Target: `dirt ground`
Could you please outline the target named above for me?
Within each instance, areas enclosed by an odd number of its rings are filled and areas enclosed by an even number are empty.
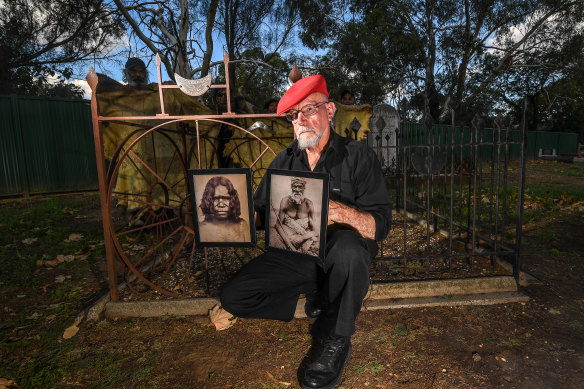
[[[16,284],[4,280],[0,285],[1,310],[0,316],[0,387],[11,380],[21,388],[299,388],[297,369],[310,345],[310,319],[298,319],[285,323],[262,320],[239,320],[228,331],[216,332],[205,317],[184,317],[164,316],[160,318],[121,320],[104,320],[97,323],[80,322],[77,333],[69,339],[62,338],[65,330],[73,324],[76,314],[92,303],[107,290],[103,257],[103,240],[94,207],[99,206],[96,194],[77,195],[84,205],[66,212],[62,222],[69,227],[63,234],[84,233],[85,244],[75,248],[78,258],[55,267],[37,266],[30,281]],[[371,311],[363,311],[358,318],[351,357],[338,388],[581,388],[584,376],[584,208],[571,192],[584,194],[584,167],[572,167],[576,173],[561,174],[564,165],[534,162],[528,166],[527,183],[568,188],[566,193],[554,192],[555,198],[550,205],[546,196],[527,192],[523,242],[522,268],[540,281],[520,288],[530,298],[528,302],[503,305],[446,307]],[[20,236],[4,242],[3,255],[17,255],[24,258],[33,247],[23,247]],[[30,206],[24,201],[0,204],[3,209]]]

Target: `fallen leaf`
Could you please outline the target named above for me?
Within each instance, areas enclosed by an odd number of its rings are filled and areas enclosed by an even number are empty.
[[[205,272],[202,270],[200,270],[196,272],[193,275],[193,277],[196,277],[201,275]]]
[[[58,283],[63,283],[66,279],[70,279],[71,277],[72,276],[58,275],[59,276],[55,277],[55,282]]]
[[[75,256],[70,254],[68,255],[60,255],[56,258],[62,262],[71,262],[75,260]]]
[[[36,312],[33,313],[33,314],[25,318],[25,319],[30,320],[35,320],[39,318],[40,316],[40,314]]]
[[[277,380],[270,372],[266,371],[270,379],[279,384],[286,386],[290,386],[291,384],[290,382],[286,382]]]
[[[6,389],[10,387],[15,387],[17,386],[15,382],[11,380],[4,378],[0,378],[0,389]]]
[[[69,235],[68,240],[69,241],[79,241],[84,239],[84,235],[80,233],[73,233]]]
[[[38,238],[27,238],[23,240],[22,239],[22,243],[28,245],[30,245],[38,240]]]
[[[47,316],[45,319],[45,321],[52,321],[56,320],[56,314],[54,314]]]
[[[559,310],[552,308],[550,310],[549,308],[549,313],[555,315],[561,314],[561,312]]]
[[[209,316],[210,320],[215,327],[217,331],[225,330],[229,328],[235,324],[237,318],[230,313],[223,309],[219,305],[215,305],[209,312]]]
[[[79,326],[78,328],[76,324],[73,324],[73,325],[69,327],[65,330],[63,335],[63,339],[69,339],[76,335],[79,330]]]
[[[89,254],[81,254],[83,255],[78,255],[74,256],[74,259],[79,260],[84,260],[88,258]]]
[[[41,260],[37,261],[37,266],[44,266],[51,267],[55,267],[62,263],[64,261],[60,261],[59,259],[55,259],[51,260],[43,261]]]

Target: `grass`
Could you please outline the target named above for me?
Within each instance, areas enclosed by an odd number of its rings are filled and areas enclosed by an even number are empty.
[[[81,221],[77,230],[71,230],[70,220],[75,212],[82,212],[86,209],[95,207],[95,203],[90,200],[67,200],[57,197],[52,197],[44,200],[30,201],[15,201],[3,203],[0,215],[0,282],[7,284],[20,285],[25,282],[35,282],[34,272],[37,267],[37,261],[53,260],[59,255],[78,255],[90,253],[97,257],[103,256],[103,232],[99,229],[86,228]],[[68,241],[70,233],[82,233],[85,238],[79,241]],[[89,198],[96,201],[96,195]],[[31,240],[29,244],[22,241]]]
[[[533,171],[540,172],[548,174],[554,174],[564,176],[580,177],[584,177],[584,170],[579,165],[575,164],[557,163],[559,164],[534,164],[529,168]]]

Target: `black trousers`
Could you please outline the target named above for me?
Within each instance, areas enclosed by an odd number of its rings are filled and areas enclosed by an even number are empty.
[[[223,287],[220,294],[221,303],[224,309],[238,317],[273,319],[285,321],[292,320],[300,293],[312,293],[316,291],[327,307],[318,324],[332,334],[340,336],[351,336],[355,331],[355,320],[361,308],[362,302],[369,288],[369,267],[371,260],[377,253],[377,245],[375,241],[363,238],[353,230],[338,230],[327,235],[325,262],[320,264],[316,259],[291,257],[280,253],[267,252],[253,259],[242,267]]]

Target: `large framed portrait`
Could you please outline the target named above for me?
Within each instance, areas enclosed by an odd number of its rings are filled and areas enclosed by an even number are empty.
[[[298,255],[314,257],[324,261],[328,212],[328,187],[329,175],[325,173],[305,172],[274,169],[268,169],[266,173],[267,194],[266,199],[266,247],[268,251],[278,251]]]
[[[256,238],[253,205],[252,184],[252,174],[250,169],[239,168],[231,169],[196,169],[188,171],[192,210],[193,223],[195,231],[196,244],[202,247],[231,246],[256,246]]]

